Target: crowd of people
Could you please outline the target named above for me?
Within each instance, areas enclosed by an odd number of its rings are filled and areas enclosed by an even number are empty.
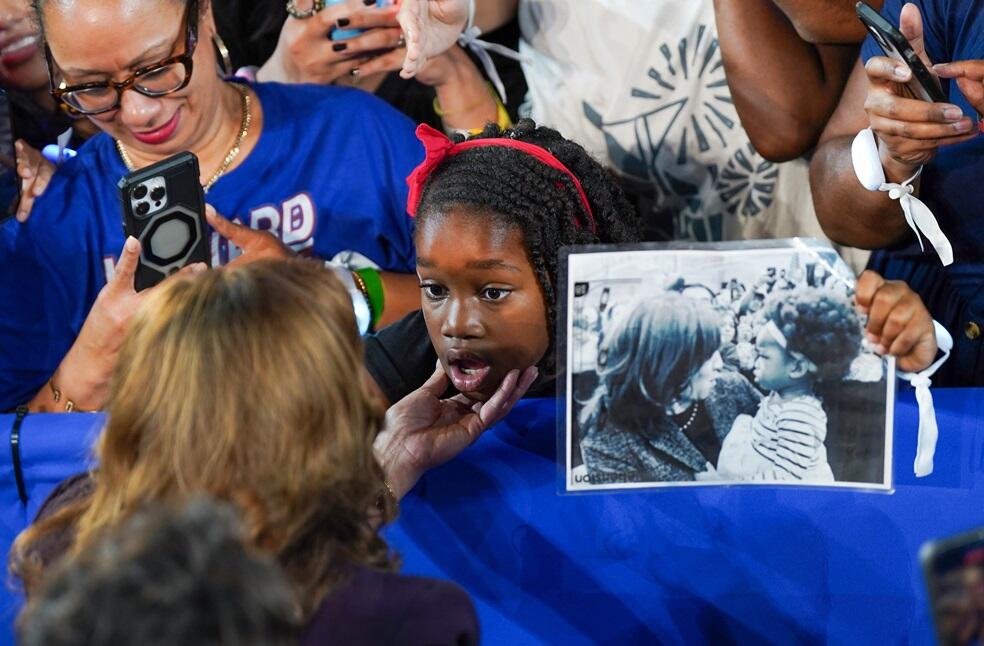
[[[859,270],[874,250],[852,300],[817,295],[829,277],[817,268],[777,268],[752,285],[670,285],[664,298],[639,305],[610,331],[583,452],[588,469],[625,468],[681,480],[714,478],[716,469],[747,480],[827,473],[823,422],[810,427],[810,465],[792,469],[780,443],[787,418],[824,415],[817,380],[845,376],[861,346],[896,357],[900,370],[921,371],[937,357],[933,317],[958,338],[943,384],[984,384],[978,232],[970,225],[980,138],[972,116],[984,110],[979,0],[870,1],[896,24],[948,88],[950,105],[916,101],[905,93],[909,72],[877,52],[844,0],[666,0],[630,3],[552,0],[260,1],[0,0],[0,82],[11,97],[22,191],[15,214],[0,225],[0,410],[18,415],[106,410],[94,468],[60,484],[10,552],[10,566],[28,597],[19,630],[24,643],[477,643],[480,632],[471,598],[455,584],[403,576],[379,532],[424,472],[457,456],[524,397],[555,397],[562,246],[678,239],[702,241],[828,235]],[[197,155],[208,210],[210,265],[193,264],[145,291],[134,288],[142,243],[120,229],[119,179],[182,151]],[[867,126],[874,130],[887,181],[912,184],[953,243],[957,262],[947,267],[917,245],[897,200],[863,188],[850,164],[851,138]],[[671,434],[693,424],[705,427],[682,461],[659,453]],[[817,339],[810,319],[832,313],[865,332]],[[78,154],[55,165],[39,152],[66,132]],[[625,403],[642,396],[663,408],[660,419],[634,419]],[[672,325],[690,330],[680,337],[638,333]],[[148,600],[139,591],[143,576],[161,583]],[[372,333],[361,337],[358,308],[369,311]],[[707,304],[674,292],[705,288]],[[743,414],[741,431],[722,423]]]

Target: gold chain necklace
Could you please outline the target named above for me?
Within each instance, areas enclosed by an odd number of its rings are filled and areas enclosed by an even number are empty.
[[[243,142],[248,134],[252,119],[250,106],[251,100],[246,86],[237,83],[233,85],[240,94],[242,114],[240,128],[234,143],[217,170],[204,185],[203,189],[206,193],[214,184],[228,169],[234,160],[238,157]],[[122,160],[129,171],[135,170],[135,166],[128,153],[120,141],[116,139],[116,146]]]

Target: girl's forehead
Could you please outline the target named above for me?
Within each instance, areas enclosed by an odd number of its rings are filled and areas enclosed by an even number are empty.
[[[528,264],[526,245],[522,229],[495,215],[477,214],[453,209],[443,213],[428,214],[417,226],[415,237],[418,257],[423,256],[427,260],[477,258],[481,259],[507,257],[515,263]]]

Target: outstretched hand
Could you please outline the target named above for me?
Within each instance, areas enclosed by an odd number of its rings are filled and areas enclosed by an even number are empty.
[[[398,498],[410,490],[424,472],[453,458],[479,438],[484,431],[505,417],[537,378],[538,372],[534,366],[523,371],[513,370],[508,373],[494,394],[485,402],[477,402],[462,395],[441,399],[450,382],[439,361],[435,371],[425,384],[389,408],[386,414],[384,429],[377,437],[373,447],[382,466],[388,482]]]
[[[466,25],[469,7],[468,0],[402,0],[397,18],[403,30],[406,42],[406,54],[400,76],[407,79],[414,76],[426,66],[428,60],[445,52],[455,44]]]

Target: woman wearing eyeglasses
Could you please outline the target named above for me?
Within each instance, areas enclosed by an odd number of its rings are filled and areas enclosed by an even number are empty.
[[[54,98],[101,129],[55,177],[25,223],[9,221],[0,228],[0,411],[26,404],[35,411],[91,410],[101,408],[118,348],[132,311],[145,294],[134,292],[132,278],[141,244],[123,238],[117,182],[123,175],[187,149],[198,155],[207,202],[230,220],[210,212],[212,265],[299,253],[329,260],[342,252],[381,269],[375,294],[385,299],[382,324],[419,305],[410,220],[406,215],[406,177],[423,155],[410,121],[377,99],[357,91],[326,87],[229,83],[218,77],[211,39],[215,29],[206,0],[172,0],[150,3],[128,0],[35,0]]]

